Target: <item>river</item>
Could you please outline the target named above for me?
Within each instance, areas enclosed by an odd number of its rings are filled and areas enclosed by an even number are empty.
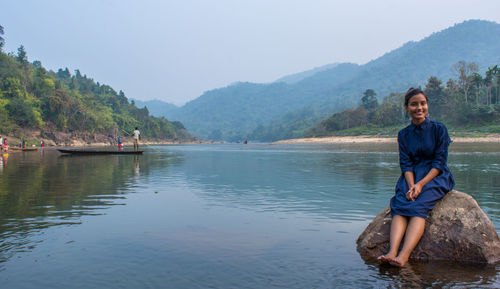
[[[149,146],[141,156],[114,155],[100,156],[68,156],[49,149],[34,152],[12,153],[0,158],[0,288],[376,288],[407,287],[500,288],[500,267],[444,263],[417,264],[403,269],[382,267],[362,260],[356,250],[356,239],[368,224],[388,203],[400,172],[396,144],[247,144],[205,144],[193,145]],[[500,144],[451,144],[448,164],[456,180],[455,189],[473,195],[499,231],[500,227]]]

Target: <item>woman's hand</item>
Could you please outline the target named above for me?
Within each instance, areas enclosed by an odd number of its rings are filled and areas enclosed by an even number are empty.
[[[423,187],[420,183],[415,183],[417,184],[412,185],[409,190],[406,194],[406,197],[408,200],[415,201],[416,199],[420,194],[422,190],[422,186]]]

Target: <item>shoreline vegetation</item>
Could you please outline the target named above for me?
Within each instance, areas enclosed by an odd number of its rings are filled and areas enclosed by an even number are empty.
[[[273,144],[299,144],[316,143],[320,144],[337,143],[397,143],[397,137],[382,136],[378,136],[340,136],[318,137],[302,138],[283,140],[273,142]],[[500,143],[500,134],[487,134],[489,135],[469,137],[465,136],[451,136],[452,141],[456,143]]]
[[[43,139],[45,148],[54,147],[117,147],[117,138],[109,135],[85,133],[73,133],[55,132],[45,133],[35,130],[25,130],[22,137],[16,135],[2,134],[3,137],[8,139],[9,152],[11,148],[18,147],[20,143],[24,140],[26,141],[28,147],[40,147]],[[157,145],[186,144],[217,143],[213,141],[207,141],[195,139],[191,140],[179,140],[171,139],[151,138],[143,138],[140,142],[140,146]],[[124,145],[133,147],[133,138],[128,136],[121,136],[121,140]]]
[[[8,137],[9,145],[13,146],[23,141],[28,141],[29,146],[39,146],[42,139],[49,145],[62,145],[111,144],[116,143],[118,137],[128,139],[137,126],[143,139],[173,142],[197,142],[197,137],[187,131],[183,124],[178,121],[171,121],[163,117],[155,117],[150,114],[147,107],[140,108],[127,98],[123,91],[117,91],[110,86],[99,82],[82,73],[77,69],[72,73],[67,68],[54,71],[45,69],[40,61],[29,62],[25,48],[21,45],[18,49],[17,54],[2,52],[3,40],[3,29],[0,25],[0,134]]]

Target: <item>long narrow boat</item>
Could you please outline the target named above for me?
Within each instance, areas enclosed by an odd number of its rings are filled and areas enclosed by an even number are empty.
[[[10,147],[7,149],[15,151],[35,151],[39,149],[35,147],[24,148],[14,147]]]
[[[142,151],[135,151],[115,150],[99,150],[79,149],[57,149],[59,152],[69,154],[90,155],[97,155],[118,154],[141,154],[144,152]]]

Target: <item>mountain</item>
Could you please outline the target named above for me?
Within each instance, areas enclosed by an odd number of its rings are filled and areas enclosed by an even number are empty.
[[[149,113],[153,116],[159,117],[163,116],[167,118],[168,119],[170,115],[177,111],[179,107],[173,104],[169,103],[159,100],[155,100],[143,101],[132,98],[128,99],[138,107],[141,108],[147,107],[149,111]]]
[[[188,129],[203,138],[221,138],[227,140],[251,139],[270,140],[281,138],[299,136],[314,123],[336,112],[357,105],[365,89],[374,89],[380,99],[391,92],[401,92],[412,86],[424,86],[430,75],[445,80],[456,77],[451,67],[461,60],[478,63],[481,72],[486,70],[488,66],[500,62],[500,23],[478,20],[470,20],[433,34],[418,42],[410,42],[364,65],[342,63],[307,76],[310,72],[301,75],[306,78],[287,78],[283,81],[267,84],[241,83],[209,91],[172,112],[168,118],[182,121]]]
[[[275,81],[276,82],[284,82],[290,84],[296,83],[317,73],[323,71],[328,70],[334,68],[339,65],[337,64],[339,63],[332,63],[334,64],[329,64],[315,68],[306,71],[293,74],[282,77]]]

